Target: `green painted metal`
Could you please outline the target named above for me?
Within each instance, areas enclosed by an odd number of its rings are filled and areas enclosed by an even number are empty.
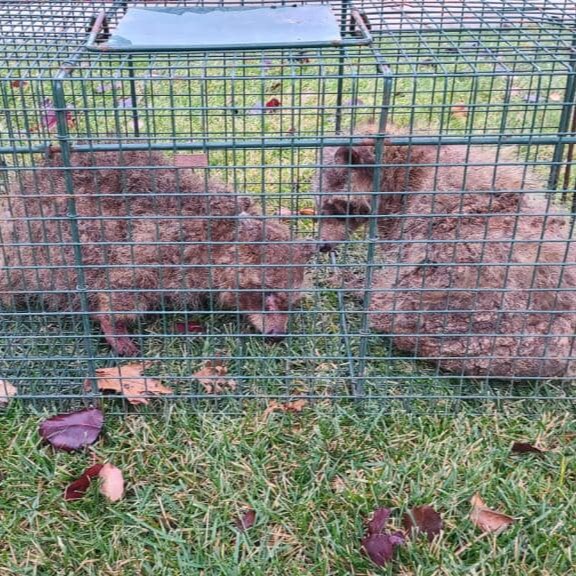
[[[250,217],[239,209],[235,219],[215,213],[205,222],[210,241],[181,240],[181,252],[197,250],[207,255],[197,274],[206,273],[206,301],[200,310],[176,307],[160,287],[149,289],[159,305],[132,327],[132,336],[142,351],[134,358],[122,359],[103,342],[91,308],[94,295],[82,241],[84,227],[111,225],[102,212],[120,197],[126,204],[114,221],[127,230],[122,244],[135,263],[143,244],[136,234],[131,190],[101,187],[98,153],[117,151],[122,174],[132,168],[122,162],[122,154],[162,152],[166,166],[174,166],[176,156],[190,152],[205,154],[206,165],[193,169],[209,189],[208,181],[217,178],[241,206],[243,196],[251,198],[259,225],[276,226],[281,219],[289,231],[285,261],[274,265],[279,270],[291,267],[287,255],[297,241],[317,245],[320,228],[329,217],[317,208],[329,191],[325,180],[315,189],[317,170],[328,167],[322,149],[367,144],[356,128],[369,120],[375,123],[375,168],[368,200],[373,214],[377,212],[385,147],[497,147],[497,158],[487,169],[506,162],[537,171],[550,202],[563,205],[556,184],[567,181],[564,207],[569,210],[574,196],[574,175],[566,167],[576,136],[571,127],[574,110],[576,15],[570,2],[542,7],[524,0],[496,3],[478,0],[451,6],[415,0],[408,11],[366,0],[314,4],[244,0],[233,5],[216,1],[163,1],[146,15],[223,17],[224,27],[213,42],[191,34],[187,45],[170,28],[159,26],[152,46],[126,25],[139,8],[136,2],[51,0],[47,2],[0,2],[0,153],[0,219],[10,217],[12,193],[48,194],[45,159],[59,157],[64,170],[66,209],[56,214],[35,214],[28,219],[41,223],[45,231],[61,230],[52,240],[23,235],[19,247],[50,247],[56,262],[48,262],[40,249],[28,269],[38,273],[50,266],[61,275],[74,272],[78,282],[64,297],[78,296],[79,306],[70,310],[47,311],[36,300],[57,290],[51,285],[30,285],[30,299],[20,310],[0,309],[0,378],[15,382],[27,406],[39,407],[48,402],[80,403],[101,401],[95,378],[97,368],[155,359],[150,371],[174,389],[174,398],[221,410],[234,410],[248,400],[304,398],[317,401],[357,401],[383,409],[454,412],[464,404],[485,411],[487,402],[499,408],[506,401],[565,408],[576,400],[572,378],[520,380],[497,383],[468,375],[448,373],[430,365],[422,354],[406,355],[393,348],[393,335],[375,334],[370,326],[375,277],[384,270],[399,276],[410,267],[402,261],[382,263],[381,252],[386,242],[376,216],[327,256],[318,252],[308,265],[307,297],[287,312],[290,320],[284,342],[274,347],[248,325],[237,298],[226,311],[218,306],[217,266],[213,259],[223,243],[216,236],[223,221],[239,230],[230,254],[239,249],[243,222]],[[74,180],[76,155],[95,157],[95,211],[80,215]],[[236,388],[218,393],[203,386],[194,375],[206,361],[221,358]],[[279,20],[288,13],[303,14],[306,37],[280,42]],[[5,275],[16,274],[27,264],[8,254],[8,225],[0,225],[0,265]],[[112,298],[119,290],[112,280],[119,265],[110,261],[94,265],[104,280],[103,298]],[[161,235],[164,215],[151,213],[139,224],[159,231],[147,244],[161,250],[166,244]],[[181,213],[169,215],[183,239],[186,224],[201,216]],[[228,270],[239,279],[247,265],[231,255]],[[72,248],[73,264],[58,266],[58,249]],[[247,17],[263,18],[252,31],[235,24]],[[160,179],[152,186],[151,199],[166,194]],[[487,254],[494,239],[478,238],[478,249]],[[113,252],[117,240],[105,237],[99,249]],[[142,168],[153,177],[161,168],[152,160]],[[181,284],[171,295],[201,291]],[[106,400],[112,409],[129,410],[128,404]],[[168,193],[184,200],[187,194],[177,187]],[[118,34],[132,38],[132,44],[118,45]],[[561,276],[573,265],[567,252]],[[407,134],[389,133],[394,125],[406,128]],[[355,197],[346,180],[342,194]],[[138,264],[145,270],[169,263]],[[467,156],[463,180],[471,177]],[[469,290],[449,285],[453,295]],[[397,215],[409,227],[410,214]],[[194,324],[202,324],[202,334],[194,333]],[[272,244],[267,237],[252,246]],[[412,242],[427,248],[427,238]],[[330,26],[318,26],[330,14]]]

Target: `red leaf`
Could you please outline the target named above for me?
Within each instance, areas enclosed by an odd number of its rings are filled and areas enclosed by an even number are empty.
[[[95,464],[85,470],[79,478],[68,485],[65,490],[64,495],[64,500],[77,500],[83,497],[88,489],[93,478],[99,475],[102,468],[102,464]]]
[[[374,513],[371,520],[367,523],[367,533],[370,535],[380,534],[382,533],[386,523],[391,515],[391,510],[387,508],[378,508]]]
[[[176,322],[174,325],[174,329],[176,333],[204,333],[204,328],[201,324],[194,322]]]
[[[256,518],[256,512],[252,509],[248,509],[240,516],[235,520],[234,524],[237,529],[242,532],[250,528],[254,525]]]
[[[67,451],[73,451],[95,442],[101,431],[104,419],[103,414],[99,409],[92,408],[71,413],[61,414],[48,419],[42,422],[39,428],[40,436],[56,448]]]
[[[23,80],[15,79],[10,82],[10,86],[14,88],[21,88],[19,87],[25,88],[28,84],[28,82]]]
[[[281,103],[277,98],[273,98],[266,102],[265,106],[270,109],[269,112],[275,112],[275,108],[281,107]]]
[[[530,453],[543,454],[544,451],[528,443],[524,443],[514,442],[511,449],[512,453]]]
[[[441,516],[433,507],[427,505],[415,507],[403,516],[403,525],[408,533],[420,531],[427,535],[430,542],[443,530],[443,522]]]
[[[391,560],[393,556],[396,547],[404,543],[404,536],[399,532],[392,534],[371,534],[362,540],[362,549],[376,565],[383,566]]]

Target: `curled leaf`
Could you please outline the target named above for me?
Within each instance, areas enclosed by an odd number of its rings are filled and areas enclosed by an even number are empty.
[[[120,90],[122,87],[122,82],[120,81],[114,81],[116,82],[108,83],[104,83],[100,84],[95,87],[95,92],[100,93],[105,93],[114,90]]]
[[[117,108],[125,109],[134,107],[134,101],[133,103],[132,97],[127,97],[122,99],[117,102]]]
[[[283,403],[281,403],[273,400],[269,402],[268,406],[264,412],[264,416],[268,416],[270,414],[274,412],[302,412],[305,406],[307,406],[309,402],[305,399],[300,399],[292,401]]]
[[[237,386],[235,380],[226,378],[228,370],[221,359],[205,361],[204,366],[193,375],[202,385],[207,394],[219,394],[227,392],[233,392]]]
[[[315,216],[316,212],[313,208],[301,208],[298,213],[303,216]]]
[[[201,324],[194,322],[176,322],[174,325],[174,330],[176,333],[187,334],[198,334],[204,332],[204,328]]]
[[[77,500],[83,497],[88,489],[93,478],[99,475],[102,465],[100,464],[95,464],[85,470],[79,478],[68,485],[64,492],[64,499],[69,501],[72,500]]]
[[[57,415],[42,422],[39,428],[39,433],[42,438],[58,449],[69,451],[77,450],[95,442],[101,431],[104,419],[103,414],[99,409],[93,408],[75,412]]]
[[[499,512],[494,511],[486,507],[486,506],[479,495],[475,494],[471,500],[472,510],[470,514],[470,520],[484,532],[491,533],[499,533],[504,530],[514,522],[514,518]]]
[[[392,560],[395,548],[404,543],[404,536],[399,532],[391,534],[370,534],[362,540],[362,549],[367,556],[371,559],[373,563],[379,566],[383,566]]]
[[[109,463],[104,464],[99,472],[99,476],[101,480],[100,492],[112,502],[115,502],[121,499],[124,493],[124,479],[121,470]]]
[[[403,518],[403,525],[408,533],[417,532],[419,531],[425,534],[430,542],[443,530],[443,522],[441,516],[432,506],[424,505],[415,507],[405,514]]]
[[[544,451],[531,444],[527,443],[514,442],[511,449],[511,453],[534,453],[542,455]]]
[[[273,98],[266,102],[265,106],[268,110],[266,111],[271,112],[275,112],[275,109],[281,106],[281,102],[277,98]]]
[[[238,530],[242,532],[250,528],[254,525],[256,518],[256,512],[252,509],[248,509],[234,521],[234,525]]]
[[[367,526],[367,534],[380,534],[384,531],[385,526],[391,515],[391,510],[387,508],[378,508],[373,514],[372,518],[368,521]]]
[[[0,406],[6,406],[17,393],[17,388],[12,384],[6,380],[0,379]]]
[[[464,119],[467,118],[469,112],[468,107],[464,106],[466,105],[459,104],[457,105],[452,106],[451,111],[453,115],[454,116],[458,118]]]
[[[96,371],[96,381],[98,389],[102,391],[110,391],[123,394],[129,403],[134,405],[150,403],[147,396],[153,395],[170,394],[174,393],[171,389],[163,385],[158,379],[147,377],[142,375],[143,371],[150,366],[151,362],[144,362],[142,363],[134,363],[121,366],[98,369]],[[91,384],[88,379],[84,385],[86,390],[91,390]]]

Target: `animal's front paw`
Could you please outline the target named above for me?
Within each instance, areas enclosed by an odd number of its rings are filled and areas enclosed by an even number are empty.
[[[126,336],[106,336],[106,339],[109,344],[114,352],[119,356],[140,356],[140,350],[138,346],[134,343],[132,339]]]

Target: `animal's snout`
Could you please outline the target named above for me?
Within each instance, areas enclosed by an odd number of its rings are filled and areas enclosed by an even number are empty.
[[[324,253],[328,253],[334,250],[335,249],[335,245],[330,243],[320,243],[319,248],[320,252]]]
[[[285,333],[278,331],[280,330],[273,329],[269,329],[271,330],[266,331],[265,335],[266,337],[266,341],[267,341],[271,343],[277,343],[281,342],[284,338],[285,337]]]

